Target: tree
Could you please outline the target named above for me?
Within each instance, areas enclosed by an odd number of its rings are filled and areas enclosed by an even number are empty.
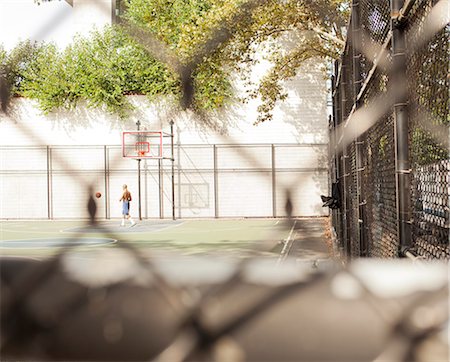
[[[346,26],[349,10],[348,0],[125,0],[126,10],[119,28],[109,28],[101,32],[95,32],[90,39],[79,38],[62,54],[50,46],[43,46],[36,59],[32,59],[24,77],[18,76],[19,87],[14,93],[38,99],[43,110],[48,111],[61,106],[68,107],[76,105],[79,99],[87,99],[91,106],[104,106],[109,110],[125,116],[130,106],[125,99],[125,94],[168,95],[184,98],[187,93],[193,93],[186,105],[196,110],[207,110],[223,107],[233,96],[230,80],[237,75],[247,82],[248,90],[247,97],[261,97],[259,122],[269,120],[276,102],[284,98],[282,82],[294,76],[305,61],[312,58],[336,58],[344,45],[342,29]],[[257,62],[256,57],[257,52],[264,52],[274,65],[258,85],[248,82],[249,69]],[[298,45],[288,51],[277,44],[276,40],[288,34],[298,34]],[[160,43],[156,49],[148,45],[151,38],[154,44]],[[171,57],[162,57],[163,52]]]
[[[188,1],[158,0],[127,0],[126,20],[148,29],[173,50],[182,62],[188,62],[212,37],[220,37],[224,31],[230,32],[230,36],[224,36],[224,41],[218,43],[215,50],[206,57],[207,61],[216,65],[215,69],[227,69],[229,73],[240,74],[243,79],[247,80],[248,71],[256,61],[256,51],[263,51],[273,62],[274,66],[259,84],[252,84],[254,90],[249,92],[248,97],[260,96],[263,102],[259,109],[259,121],[271,119],[271,113],[277,101],[284,98],[282,82],[294,76],[302,64],[309,59],[318,57],[331,59],[338,57],[344,44],[344,35],[342,31],[346,26],[349,13],[349,5],[347,0],[308,0],[304,1],[292,0],[243,1],[239,0],[192,0]],[[298,45],[287,53],[276,46],[274,40],[284,35],[295,33],[300,36]]]

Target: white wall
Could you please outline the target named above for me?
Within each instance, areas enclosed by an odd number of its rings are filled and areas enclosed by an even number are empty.
[[[298,71],[298,76],[284,85],[289,97],[275,108],[273,120],[256,126],[258,100],[253,100],[246,104],[235,104],[222,111],[210,116],[208,120],[214,127],[210,127],[190,113],[177,110],[162,101],[158,104],[149,104],[143,96],[129,97],[137,109],[126,122],[100,110],[94,110],[81,106],[72,111],[57,111],[45,116],[38,110],[36,102],[26,99],[14,99],[8,115],[0,114],[0,146],[82,145],[120,145],[122,130],[135,130],[137,120],[141,121],[142,127],[151,130],[169,130],[169,121],[173,120],[175,125],[175,142],[180,145],[197,144],[307,144],[311,143],[328,144],[327,107],[327,90],[322,71],[323,63],[311,61]],[[14,29],[19,31],[11,39],[9,48],[20,38],[57,41],[58,45],[66,46],[76,32],[87,33],[93,26],[100,27],[111,22],[113,0],[73,0],[73,8],[66,2],[43,3],[40,7],[29,0],[0,0],[0,41],[6,41]],[[295,193],[300,215],[321,215],[328,212],[320,207],[320,193],[327,193],[327,179],[323,170],[328,166],[322,158],[308,157],[292,158],[280,158],[293,168],[322,169],[319,174],[315,171],[301,175],[287,174],[278,180],[279,198],[283,197],[284,186],[294,187]],[[259,209],[245,210],[233,210],[233,203],[228,207],[227,216],[240,215],[244,212],[250,216],[271,211],[272,204],[266,199]],[[14,193],[23,194],[25,189],[32,187],[26,182],[12,182],[13,178],[1,175],[2,188],[9,195],[8,188],[14,187]],[[261,199],[269,197],[267,179],[260,182],[261,190],[242,191],[241,198],[247,197],[255,198],[250,193],[261,193]],[[264,76],[271,65],[261,58],[259,65],[254,68],[252,76],[255,81]],[[238,178],[230,174],[230,180],[223,184],[220,192],[226,192],[226,187],[235,188]],[[248,156],[240,154],[240,159],[247,157],[247,162],[258,162],[258,155]],[[257,185],[259,181],[246,179],[247,185]],[[236,82],[237,92],[243,91],[243,86]],[[283,205],[279,202],[277,214],[281,215]],[[21,10],[17,7],[19,3],[24,6]],[[302,184],[301,189],[292,183]],[[22,201],[17,200],[17,205],[23,205]],[[304,185],[310,185],[307,193]],[[68,158],[69,165],[74,160]],[[19,209],[17,216],[22,217]],[[227,176],[223,175],[224,183]],[[37,213],[31,213],[31,218]]]
[[[60,111],[45,115],[39,110],[35,101],[21,98],[13,100],[10,115],[0,115],[0,145],[87,145],[120,144],[121,131],[136,129],[135,121],[140,120],[143,128],[150,130],[168,130],[170,120],[174,120],[177,139],[184,144],[251,143],[328,143],[326,104],[326,83],[317,63],[303,68],[298,76],[287,83],[288,99],[278,105],[274,112],[274,120],[256,125],[258,100],[254,100],[245,105],[237,104],[222,111],[211,115],[209,121],[216,125],[214,130],[189,112],[181,112],[162,102],[156,105],[148,102],[144,96],[129,97],[136,109],[128,120],[124,121],[115,116],[96,109],[80,107],[72,111]]]
[[[0,0],[0,43],[8,50],[12,49],[21,41],[26,40],[52,42],[62,48],[66,47],[72,40],[75,34],[86,35],[94,28],[102,29],[105,25],[111,24],[114,16],[115,6],[115,0],[76,0],[66,1],[56,0],[39,4],[32,0]]]
[[[71,41],[74,34],[73,13],[73,9],[66,1],[58,1],[44,2],[39,5],[33,0],[0,0],[0,42],[5,48],[9,50],[15,47],[19,41],[25,40],[53,42],[62,48],[66,46]]]
[[[83,35],[87,35],[93,27],[102,28],[106,25],[111,24],[115,7],[115,0],[73,0],[73,20],[75,33]]]

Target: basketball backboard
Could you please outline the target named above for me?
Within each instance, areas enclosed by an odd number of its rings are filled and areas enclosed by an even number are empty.
[[[123,157],[138,159],[149,159],[154,158],[158,159],[163,158],[163,137],[164,135],[162,131],[124,131],[122,134],[122,151]]]

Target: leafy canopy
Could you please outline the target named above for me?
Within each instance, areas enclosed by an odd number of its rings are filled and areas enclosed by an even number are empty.
[[[248,97],[261,97],[259,121],[268,120],[277,101],[284,98],[282,82],[294,76],[302,64],[310,58],[336,58],[344,45],[342,30],[346,25],[349,9],[348,0],[246,0],[124,0],[125,10],[122,21],[145,30],[163,44],[183,65],[195,61],[191,75],[194,91],[192,108],[207,110],[220,108],[233,98],[231,79],[238,75],[247,81],[249,88]],[[89,38],[77,37],[67,49],[61,51],[51,44],[22,43],[8,55],[0,48],[0,65],[7,75],[12,94],[33,98],[37,100],[42,110],[46,112],[59,108],[71,108],[76,106],[80,100],[85,100],[90,107],[102,107],[125,118],[132,107],[125,96],[131,94],[144,94],[153,100],[158,96],[168,96],[179,99],[183,90],[183,81],[177,71],[146,46],[144,40],[129,35],[126,28],[119,25],[92,32]],[[260,82],[254,84],[249,81],[249,70],[257,61],[256,55],[262,52],[275,64]],[[284,49],[276,44],[276,39],[287,34],[296,34],[298,41],[293,49]]]

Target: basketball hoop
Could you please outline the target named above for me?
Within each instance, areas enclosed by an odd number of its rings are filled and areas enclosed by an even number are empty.
[[[160,131],[126,131],[122,133],[122,149],[123,157],[138,159],[159,159],[163,158],[163,137],[169,137],[170,135]]]
[[[148,142],[144,142],[140,141],[135,143],[135,149],[137,156],[144,157],[149,151],[150,153],[150,143]]]
[[[175,221],[175,205],[174,156],[174,142],[173,121],[170,122],[170,134],[161,130],[156,131],[140,130],[140,124],[139,120],[136,124],[138,128],[136,131],[122,131],[122,157],[137,160],[138,164],[138,201],[139,219],[141,219],[141,160],[159,160],[160,186],[160,190],[163,190],[162,179],[162,160],[170,160],[172,165],[172,217]],[[164,145],[163,140],[167,140]]]

